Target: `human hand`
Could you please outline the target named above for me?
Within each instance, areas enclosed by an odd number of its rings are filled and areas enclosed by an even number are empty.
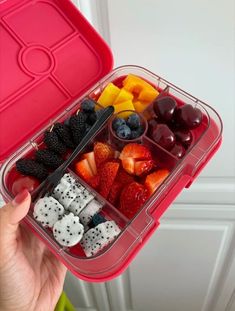
[[[53,311],[62,291],[66,270],[65,266],[56,259],[56,258],[38,238],[30,232],[24,224],[19,225],[20,220],[24,218],[29,210],[31,199],[30,194],[25,190],[17,195],[14,200],[0,209],[0,310],[3,311]]]

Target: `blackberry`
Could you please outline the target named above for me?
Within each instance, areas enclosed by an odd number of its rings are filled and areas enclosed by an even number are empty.
[[[85,134],[87,134],[90,130],[92,126],[86,123],[85,128]]]
[[[43,164],[37,162],[37,161],[30,159],[19,159],[16,163],[16,167],[17,171],[24,175],[32,176],[38,178],[39,180],[43,180],[48,176],[48,172],[46,168],[45,168]]]
[[[66,147],[61,141],[58,136],[54,131],[50,132],[51,131],[46,131],[44,134],[44,142],[49,150],[51,150],[59,154],[65,154],[66,152]]]
[[[89,114],[87,119],[87,123],[92,126],[97,120],[98,119],[99,119],[103,112],[103,109],[99,109],[101,110],[97,110],[95,113],[95,111]]]
[[[42,163],[46,166],[54,169],[57,168],[64,162],[62,158],[60,157],[54,152],[50,150],[46,149],[42,150],[37,150],[35,153],[35,157],[38,162]]]
[[[74,147],[75,147],[73,142],[72,137],[69,126],[65,124],[57,123],[54,126],[53,131],[55,131],[58,136],[68,148],[74,149]]]
[[[97,119],[97,115],[96,112],[93,112],[89,114],[87,120],[87,124],[91,125],[91,126],[95,123]]]
[[[85,134],[86,126],[87,115],[84,113],[80,111],[77,115],[72,116],[70,119],[69,124],[72,134],[75,145],[78,145],[79,141],[80,142],[84,135]]]
[[[69,122],[70,118],[69,116],[68,118],[64,120],[64,124],[69,126]]]
[[[96,103],[93,99],[87,98],[86,98],[82,101],[81,106],[82,111],[86,112],[90,112],[89,113],[94,111]]]

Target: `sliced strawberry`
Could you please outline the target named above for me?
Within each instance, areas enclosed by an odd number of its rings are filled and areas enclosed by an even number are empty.
[[[132,158],[138,160],[145,160],[152,159],[151,153],[149,149],[143,145],[135,143],[128,143],[123,149],[119,157],[122,160],[126,158]]]
[[[150,174],[146,177],[145,184],[145,185],[148,190],[150,196],[159,186],[169,174],[169,171],[166,169],[160,169]]]
[[[82,155],[83,160],[84,159],[87,159],[88,162],[94,175],[97,174],[97,171],[95,159],[94,152],[92,151],[93,152],[86,153]]]
[[[118,172],[117,176],[115,180],[116,182],[116,180],[122,184],[125,185],[134,181],[134,180],[133,176],[131,176],[128,174],[127,173],[124,169],[120,168]]]
[[[133,158],[124,158],[122,161],[122,165],[124,170],[130,174],[134,174],[135,172],[135,162]]]
[[[95,160],[97,168],[104,162],[114,157],[114,152],[110,145],[100,142],[96,142],[94,146],[94,152]]]
[[[130,219],[134,217],[135,215],[144,204],[148,198],[148,193],[146,188],[142,185],[136,182],[132,182],[123,188],[120,199],[120,210],[126,217]]]
[[[108,198],[109,201],[116,206],[118,206],[118,203],[122,189],[128,184],[134,181],[134,178],[128,174],[127,173],[123,168],[119,168],[119,170],[116,177],[114,182],[111,188]]]
[[[89,180],[93,177],[93,173],[87,160],[88,159],[83,159],[75,164],[75,170],[78,175],[87,182],[89,183]]]
[[[151,160],[147,160],[145,161],[136,161],[135,164],[135,175],[140,176],[141,176],[150,172],[150,171],[153,167],[153,161]]]
[[[114,156],[115,160],[117,158],[119,158],[120,154],[120,152],[116,150],[114,152]]]
[[[105,162],[100,168],[100,180],[99,191],[102,196],[106,198],[107,198],[116,176],[120,165],[118,164],[120,163],[112,162]]]
[[[97,189],[99,186],[100,180],[100,176],[98,175],[94,175],[96,176],[91,177],[87,182],[89,185],[95,189]]]
[[[124,186],[123,184],[117,181],[114,181],[114,182],[110,190],[109,194],[108,199],[111,204],[116,205],[118,201],[118,199],[122,190],[122,189]]]

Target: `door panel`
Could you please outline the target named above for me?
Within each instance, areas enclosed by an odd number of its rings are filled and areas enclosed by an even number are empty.
[[[230,311],[234,310],[235,274],[235,150],[234,143],[235,135],[235,2],[231,0],[203,1],[205,0],[192,1],[180,0],[176,2],[167,0],[121,0],[117,1],[107,0],[75,0],[76,3],[94,26],[108,42],[113,50],[115,65],[134,64],[144,66],[213,106],[220,114],[224,123],[223,143],[220,150],[211,161],[191,188],[184,191],[164,215],[159,228],[131,265],[128,271],[118,278],[104,284],[86,284],[86,289],[91,295],[93,302],[86,305],[83,297],[82,304],[77,302],[78,307],[93,307],[99,310],[123,311],[127,310],[142,311],[171,311],[175,310],[188,311]],[[68,283],[66,289],[71,292],[71,287]],[[73,285],[78,283],[82,281],[74,281]]]

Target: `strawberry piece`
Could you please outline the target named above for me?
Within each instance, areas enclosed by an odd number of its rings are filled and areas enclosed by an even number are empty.
[[[125,187],[122,191],[120,199],[120,210],[126,217],[130,219],[134,217],[135,215],[140,209],[144,204],[148,198],[148,193],[146,188],[142,185],[136,182],[132,182],[126,186]]]
[[[119,168],[119,163],[113,162],[105,162],[100,169],[100,180],[99,191],[101,195],[105,198],[109,197],[108,196]]]
[[[150,196],[159,186],[169,174],[169,171],[166,169],[160,169],[150,174],[146,177],[145,184],[145,185],[148,190]]]
[[[88,162],[94,175],[98,174],[97,173],[97,171],[95,159],[94,152],[92,151],[93,152],[86,153],[82,155],[82,159],[87,159]]]
[[[83,159],[75,164],[75,170],[77,174],[87,182],[89,183],[89,180],[93,177],[93,173],[87,160],[88,159]]]
[[[94,146],[94,152],[95,160],[97,168],[104,162],[114,157],[114,152],[112,148],[108,144],[100,142],[96,142]]]
[[[153,161],[151,160],[147,160],[145,161],[139,161],[135,162],[135,175],[140,176],[141,176],[150,172],[150,171],[153,167]]]
[[[116,180],[122,184],[125,185],[134,181],[134,178],[128,174],[126,172],[124,169],[120,168],[117,175]]]
[[[95,189],[97,189],[99,186],[100,180],[100,176],[98,175],[96,175],[92,177],[88,180],[90,181],[87,181],[88,184]]]
[[[134,181],[134,178],[128,174],[126,172],[124,169],[120,168],[114,182],[110,191],[108,199],[110,202],[111,203],[115,205],[118,205],[118,200],[120,197],[121,192],[124,186]]]
[[[124,169],[124,170],[130,174],[134,174],[135,172],[135,162],[133,158],[124,158],[122,161],[122,165]]]
[[[138,160],[148,160],[152,159],[151,153],[149,149],[143,145],[135,143],[128,143],[123,149],[119,157],[122,160],[126,158],[132,158]]]
[[[110,190],[108,198],[109,202],[114,205],[117,203],[118,199],[124,185],[121,183],[117,181],[114,181],[114,182]]]

